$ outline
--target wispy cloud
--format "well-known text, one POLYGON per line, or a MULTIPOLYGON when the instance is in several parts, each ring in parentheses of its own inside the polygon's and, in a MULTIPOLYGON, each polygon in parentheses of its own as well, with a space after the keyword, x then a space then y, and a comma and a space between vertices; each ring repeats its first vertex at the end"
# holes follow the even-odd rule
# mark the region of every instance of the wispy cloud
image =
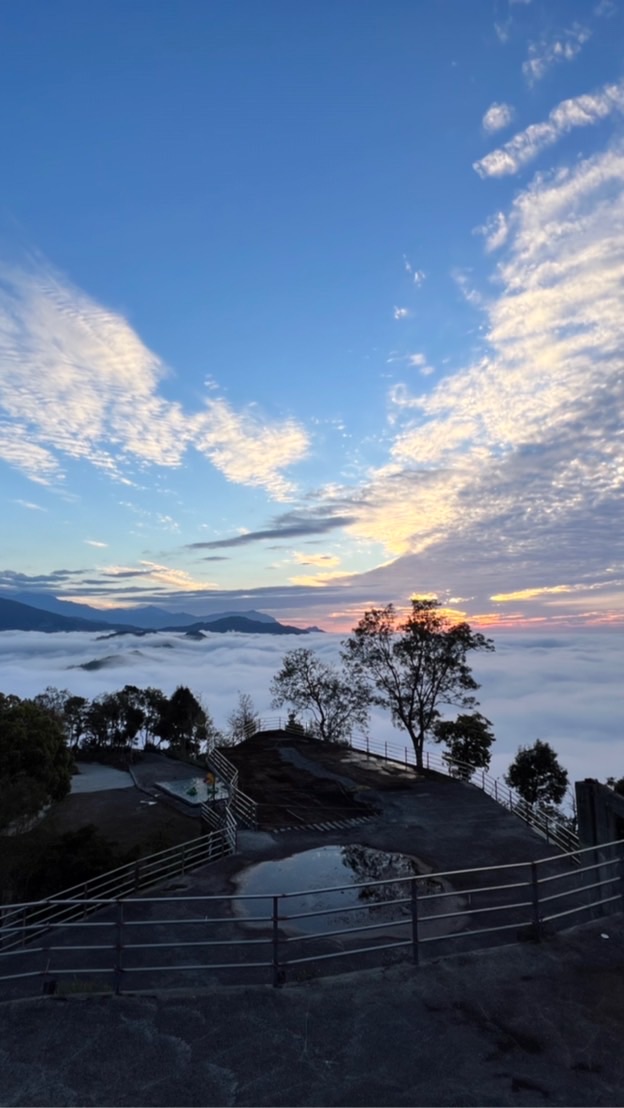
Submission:
POLYGON ((47 509, 38 504, 34 502, 21 499, 18 498, 13 501, 15 503, 26 509, 31 510, 41 511, 45 512, 47 509))
POLYGON ((5 413, 0 441, 0 456, 40 484, 56 484, 63 480, 68 461, 87 461, 116 480, 129 484, 128 467, 178 467, 191 445, 230 481, 265 488, 274 498, 283 499, 293 491, 283 471, 306 454, 309 445, 306 430, 293 419, 268 420, 254 407, 237 411, 223 399, 209 397, 201 411, 187 413, 179 403, 165 399, 160 386, 171 373, 161 359, 147 348, 122 316, 101 306, 40 262, 27 269, 3 268, 0 290, 0 412, 5 413))
POLYGON ((381 542, 394 561, 362 578, 373 595, 423 585, 441 587, 459 578, 470 595, 520 593, 526 589, 553 589, 550 603, 556 600, 562 580, 567 582, 561 601, 573 593, 585 620, 599 619, 614 602, 607 586, 599 604, 586 574, 613 585, 604 565, 624 560, 623 533, 612 521, 621 519, 624 479, 621 425, 624 395, 620 356, 624 341, 621 289, 624 278, 624 150, 615 147, 553 175, 539 177, 519 194, 504 217, 507 234, 503 257, 495 271, 496 292, 480 302, 486 334, 482 350, 472 365, 442 380, 432 392, 394 385, 390 393, 396 429, 387 463, 373 470, 352 501, 356 518, 348 530, 362 540, 381 542))
POLYGON ((353 522, 354 515, 341 512, 332 513, 330 509, 322 510, 315 509, 307 511, 293 511, 285 513, 275 519, 270 527, 255 531, 251 531, 224 539, 188 544, 187 549, 211 550, 238 547, 266 540, 283 539, 326 533, 340 528, 353 522))
POLYGON ((51 451, 31 440, 26 426, 12 424, 5 420, 0 420, 0 458, 23 473, 34 482, 46 486, 63 482, 64 475, 58 462, 51 451))
POLYGON ((105 542, 96 540, 85 539, 83 540, 85 544, 95 548, 107 548, 109 544, 105 542))
POLYGON ((477 228, 477 233, 484 234, 486 252, 490 253, 499 248, 506 242, 509 231, 508 221, 504 213, 499 211, 489 218, 484 226, 477 228))
POLYGON ((602 86, 598 91, 562 101, 549 114, 547 121, 531 125, 517 134, 503 146, 474 163, 474 169, 483 178, 513 175, 536 158, 543 150, 556 143, 560 137, 578 127, 591 126, 615 112, 622 112, 624 108, 624 80, 617 83, 602 86))
POLYGON ((270 425, 253 410, 237 414, 223 399, 207 400, 205 413, 194 420, 194 444, 199 451, 207 456, 229 481, 246 485, 265 488, 276 500, 288 499, 295 487, 283 476, 282 470, 305 456, 309 445, 308 434, 294 418, 270 425))
POLYGON ((347 579, 344 572, 336 571, 334 572, 330 572, 307 575, 296 575, 289 578, 290 584, 313 589, 324 588, 330 585, 334 585, 341 580, 345 583, 347 579))
POLYGON ((331 568, 340 565, 340 559, 338 556, 326 554, 318 554, 298 552, 294 552, 293 557, 296 562, 303 566, 316 566, 322 568, 331 568))
POLYGON ((614 16, 617 11, 617 6, 614 0, 601 0, 594 6, 593 13, 600 18, 610 18, 614 16))
POLYGON ((401 307, 395 306, 393 310, 393 316, 395 320, 399 320, 407 318, 411 314, 409 309, 405 307, 401 307))
POLYGON ((561 62, 574 60, 591 36, 591 30, 576 21, 572 26, 560 35, 550 39, 543 38, 529 44, 528 57, 522 67, 523 73, 530 86, 542 79, 553 66, 561 62))
POLYGON ((512 106, 506 103, 493 102, 484 115, 482 121, 482 126, 487 133, 494 133, 507 127, 511 124, 514 116, 514 110, 512 106))
POLYGON ((502 603, 510 602, 519 600, 534 599, 539 597, 569 593, 583 586, 560 585, 529 588, 492 595, 490 598, 493 602, 502 603))
MULTIPOLYGON (((426 275, 424 271, 414 267, 405 254, 403 257, 405 271, 411 278, 413 283, 418 287, 424 282, 426 275)), ((401 309, 395 309, 396 311, 401 309)))

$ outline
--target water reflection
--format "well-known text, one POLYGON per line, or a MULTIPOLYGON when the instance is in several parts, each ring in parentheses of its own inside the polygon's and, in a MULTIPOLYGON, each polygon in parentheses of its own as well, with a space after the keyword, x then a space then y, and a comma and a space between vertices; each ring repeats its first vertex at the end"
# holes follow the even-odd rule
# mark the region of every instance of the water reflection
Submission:
POLYGON ((242 917, 270 917, 273 906, 268 894, 299 894, 280 903, 280 918, 289 917, 289 928, 306 933, 334 930, 372 922, 377 919, 402 921, 409 915, 410 882, 406 880, 427 871, 417 858, 406 854, 383 852, 358 843, 347 846, 327 846, 298 853, 282 859, 265 861, 242 871, 236 879, 237 893, 260 895, 262 900, 246 902, 235 902, 235 912, 242 917), (306 915, 313 912, 331 913, 326 915, 306 915), (343 910, 361 907, 361 912, 343 910), (383 885, 373 885, 379 881, 388 881, 383 885), (401 899, 407 903, 390 903, 401 899))

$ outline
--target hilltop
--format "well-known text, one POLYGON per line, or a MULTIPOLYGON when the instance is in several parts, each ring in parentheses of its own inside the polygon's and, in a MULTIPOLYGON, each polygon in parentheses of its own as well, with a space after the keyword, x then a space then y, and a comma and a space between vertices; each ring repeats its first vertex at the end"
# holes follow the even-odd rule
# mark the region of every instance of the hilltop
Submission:
POLYGON ((28 596, 29 603, 4 596, 0 597, 0 630, 41 631, 48 633, 76 631, 100 631, 115 634, 136 634, 143 635, 162 631, 194 633, 206 632, 213 633, 237 632, 249 634, 300 635, 320 630, 316 628, 301 628, 281 623, 267 614, 254 611, 214 613, 203 617, 194 616, 187 613, 170 613, 156 607, 98 610, 87 605, 58 600, 48 595, 16 593, 19 597, 28 596))

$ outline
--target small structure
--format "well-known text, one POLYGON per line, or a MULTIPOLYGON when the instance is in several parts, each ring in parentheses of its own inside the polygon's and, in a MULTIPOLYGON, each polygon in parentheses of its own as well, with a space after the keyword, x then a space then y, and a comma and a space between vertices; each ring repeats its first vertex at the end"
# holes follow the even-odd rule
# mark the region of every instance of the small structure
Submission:
POLYGON ((578 825, 578 834, 582 846, 587 847, 616 841, 624 838, 624 797, 605 785, 594 779, 587 778, 575 783, 578 825))

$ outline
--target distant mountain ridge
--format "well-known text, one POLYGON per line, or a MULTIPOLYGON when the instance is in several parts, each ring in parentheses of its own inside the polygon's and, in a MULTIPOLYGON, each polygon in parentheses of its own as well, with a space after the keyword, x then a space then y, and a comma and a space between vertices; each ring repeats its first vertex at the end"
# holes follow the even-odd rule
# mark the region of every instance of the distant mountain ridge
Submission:
POLYGON ((223 633, 232 631, 251 634, 307 634, 311 630, 281 624, 271 616, 253 611, 217 613, 200 618, 183 613, 170 613, 152 606, 141 609, 108 609, 104 615, 98 610, 82 604, 58 600, 54 597, 22 592, 0 597, 0 630, 42 631, 46 633, 77 631, 106 631, 119 634, 164 631, 198 633, 202 632, 223 633), (39 605, 13 599, 17 595, 39 599, 39 605), (147 611, 146 624, 142 621, 147 611), (125 619, 117 618, 121 612, 125 619), (47 607, 40 603, 45 599, 47 607), (65 614, 68 610, 73 614, 65 614))
POLYGON ((151 630, 170 629, 174 624, 178 627, 194 625, 199 622, 210 622, 231 616, 241 616, 257 622, 277 623, 274 617, 254 610, 249 610, 237 612, 227 611, 206 615, 192 614, 184 612, 171 612, 153 605, 137 608, 112 608, 101 610, 88 605, 70 601, 61 600, 52 594, 21 590, 6 594, 7 599, 49 612, 72 618, 95 620, 109 624, 122 624, 142 629, 151 630))

